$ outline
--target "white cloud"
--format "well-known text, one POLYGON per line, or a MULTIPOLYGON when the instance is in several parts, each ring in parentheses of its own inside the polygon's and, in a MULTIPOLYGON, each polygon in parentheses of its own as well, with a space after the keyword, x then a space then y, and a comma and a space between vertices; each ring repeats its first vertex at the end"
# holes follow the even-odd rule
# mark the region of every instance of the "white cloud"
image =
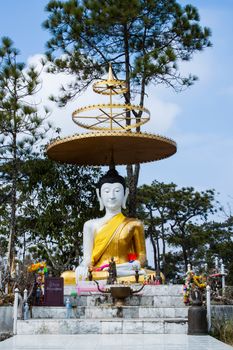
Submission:
MULTIPOLYGON (((142 129, 153 133, 160 133, 167 132, 174 124, 176 118, 179 114, 181 111, 181 109, 177 104, 165 101, 156 97, 153 97, 147 100, 146 107, 150 110, 151 116, 150 120, 142 129)), ((149 96, 154 96, 156 92, 151 91, 149 96)))
MULTIPOLYGON (((62 129, 62 134, 65 135, 75 133, 77 132, 75 126, 72 122, 71 118, 71 114, 74 108, 73 103, 70 103, 67 107, 63 108, 58 108, 55 103, 49 100, 49 96, 53 95, 58 96, 61 84, 66 85, 71 79, 71 77, 63 73, 54 74, 50 74, 46 72, 46 67, 44 67, 40 76, 40 79, 42 83, 42 87, 34 97, 35 102, 38 103, 39 101, 41 110, 45 106, 51 110, 50 121, 52 121, 55 126, 62 129)), ((36 66, 38 70, 42 70, 41 60, 45 57, 42 55, 35 55, 28 58, 27 64, 36 66)))
POLYGON ((182 76, 189 76, 189 74, 191 74, 197 76, 199 80, 203 83, 207 83, 213 79, 213 72, 216 68, 215 67, 216 63, 213 56, 212 48, 208 48, 202 52, 196 53, 191 61, 184 61, 179 64, 179 68, 182 76))

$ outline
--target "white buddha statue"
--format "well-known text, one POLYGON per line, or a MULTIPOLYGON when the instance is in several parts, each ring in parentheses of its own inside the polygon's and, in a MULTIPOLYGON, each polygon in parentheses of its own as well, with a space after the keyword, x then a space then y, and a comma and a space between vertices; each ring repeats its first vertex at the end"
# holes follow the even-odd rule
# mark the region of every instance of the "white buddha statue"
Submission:
POLYGON ((120 210, 125 207, 128 194, 128 190, 125 185, 125 181, 123 177, 119 175, 115 169, 111 169, 100 179, 97 190, 97 194, 101 210, 105 210, 105 214, 103 217, 90 220, 84 224, 83 233, 83 261, 76 269, 76 282, 87 279, 89 269, 91 269, 93 275, 93 279, 105 279, 111 257, 113 257, 116 264, 117 273, 117 277, 131 276, 135 276, 135 271, 138 270, 140 276, 146 273, 140 268, 144 266, 146 259, 146 252, 143 225, 139 220, 125 217, 120 210))

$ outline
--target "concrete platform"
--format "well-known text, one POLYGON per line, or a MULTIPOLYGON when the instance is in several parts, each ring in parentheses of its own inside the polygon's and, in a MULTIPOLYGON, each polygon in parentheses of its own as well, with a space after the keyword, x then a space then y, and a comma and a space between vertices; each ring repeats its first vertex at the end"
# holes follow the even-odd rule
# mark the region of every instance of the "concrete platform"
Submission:
MULTIPOLYGON (((71 296, 72 304, 77 305, 72 311, 71 315, 72 319, 66 319, 66 307, 32 307, 32 319, 26 320, 18 320, 17 329, 17 335, 50 334, 56 335, 63 334, 114 334, 187 334, 188 318, 188 308, 184 307, 182 295, 182 286, 178 285, 146 285, 140 294, 135 294, 130 297, 125 299, 125 306, 115 306, 113 300, 110 294, 92 293, 94 294, 81 295, 74 299, 71 296)), ((138 285, 133 285, 132 288, 138 291, 138 285)))
MULTIPOLYGON (((77 310, 72 310, 71 318, 89 318, 96 319, 105 318, 103 319, 112 318, 145 318, 188 318, 188 307, 177 307, 179 308, 171 307, 154 307, 120 306, 121 307, 102 305, 97 307, 96 306, 86 307, 78 307, 77 310)), ((66 318, 66 307, 33 307, 32 312, 32 319, 62 319, 66 318)))
POLYGON ((158 318, 160 319, 130 319, 114 318, 112 319, 59 319, 33 319, 26 321, 19 320, 17 326, 17 334, 25 335, 42 334, 85 334, 187 334, 187 319, 178 318, 164 319, 158 318))
POLYGON ((8 339, 0 343, 0 350, 37 350, 41 349, 46 350, 107 350, 153 350, 157 349, 162 350, 232 350, 233 347, 225 344, 209 336, 193 336, 173 334, 169 335, 153 334, 128 334, 106 335, 89 334, 87 335, 18 335, 8 339))

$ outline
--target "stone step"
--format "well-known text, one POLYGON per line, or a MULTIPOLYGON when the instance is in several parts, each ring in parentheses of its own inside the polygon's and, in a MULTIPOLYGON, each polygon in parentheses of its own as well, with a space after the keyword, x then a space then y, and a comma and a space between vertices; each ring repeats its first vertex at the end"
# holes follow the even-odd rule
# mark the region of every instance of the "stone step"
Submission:
POLYGON ((128 319, 133 318, 143 319, 146 318, 183 318, 187 317, 188 313, 188 308, 167 308, 141 307, 125 306, 123 307, 86 307, 83 311, 83 316, 81 313, 80 317, 85 318, 93 318, 97 319, 106 318, 112 318, 119 317, 128 319))
MULTIPOLYGON (((117 306, 106 306, 98 306, 84 307, 82 306, 72 309, 71 318, 96 319, 122 318, 126 319, 137 318, 139 319, 148 318, 186 318, 188 313, 188 307, 178 307, 174 308, 162 307, 157 307, 117 306)), ((32 318, 35 319, 61 319, 66 317, 66 307, 33 307, 32 312, 32 318)))
POLYGON ((18 319, 17 328, 17 334, 31 335, 34 334, 85 334, 89 333, 96 334, 187 334, 187 318, 169 319, 160 319, 156 318, 152 319, 129 319, 115 318, 113 319, 95 319, 97 320, 89 319, 32 319, 24 321, 18 319))
MULTIPOLYGON (((151 296, 182 296, 183 285, 177 285, 179 284, 175 285, 145 285, 142 291, 138 294, 136 295, 151 296)), ((77 292, 77 290, 76 286, 70 286, 66 285, 64 288, 64 293, 67 297, 68 296, 73 292, 77 292)), ((84 292, 86 293, 81 293, 81 296, 91 296, 101 294, 98 292, 84 292)), ((143 285, 139 284, 132 284, 130 285, 133 290, 137 290, 143 285)), ((88 283, 92 283, 94 287, 95 286, 96 286, 94 282, 86 282, 88 283)))
MULTIPOLYGON (((175 295, 159 295, 155 296, 147 295, 134 295, 129 298, 126 298, 125 305, 130 306, 139 306, 162 307, 184 307, 183 298, 182 294, 175 295)), ((99 306, 105 304, 109 305, 113 303, 112 297, 109 295, 96 294, 98 295, 78 296, 75 300, 71 298, 78 306, 99 306)), ((65 298, 65 299, 69 296, 66 296, 65 298)))

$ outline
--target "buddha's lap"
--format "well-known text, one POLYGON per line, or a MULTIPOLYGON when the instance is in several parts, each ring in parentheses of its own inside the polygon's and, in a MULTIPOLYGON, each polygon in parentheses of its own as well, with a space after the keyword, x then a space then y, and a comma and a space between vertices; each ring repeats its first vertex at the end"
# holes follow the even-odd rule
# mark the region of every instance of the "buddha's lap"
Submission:
MULTIPOLYGON (((126 277, 135 276, 136 272, 136 270, 132 268, 132 263, 130 266, 131 268, 129 269, 127 269, 127 263, 124 264, 118 265, 116 266, 117 272, 117 277, 126 277)), ((92 273, 92 279, 95 280, 99 280, 99 279, 103 280, 108 278, 109 274, 108 270, 107 268, 100 271, 97 271, 93 270, 92 273)), ((76 269, 76 281, 88 279, 88 273, 87 269, 86 269, 80 266, 80 267, 76 269)), ((137 269, 138 273, 140 276, 144 276, 146 274, 144 270, 142 269, 137 269)))
MULTIPOLYGON (((132 282, 133 281, 135 280, 135 272, 134 270, 130 270, 126 271, 127 270, 123 270, 119 271, 121 272, 117 271, 117 278, 118 280, 122 278, 133 278, 132 282)), ((109 272, 107 271, 94 271, 93 270, 92 275, 93 280, 104 280, 108 278, 109 274, 109 272)), ((146 274, 145 270, 141 269, 139 272, 139 274, 143 279, 145 274, 146 276, 146 274)))

